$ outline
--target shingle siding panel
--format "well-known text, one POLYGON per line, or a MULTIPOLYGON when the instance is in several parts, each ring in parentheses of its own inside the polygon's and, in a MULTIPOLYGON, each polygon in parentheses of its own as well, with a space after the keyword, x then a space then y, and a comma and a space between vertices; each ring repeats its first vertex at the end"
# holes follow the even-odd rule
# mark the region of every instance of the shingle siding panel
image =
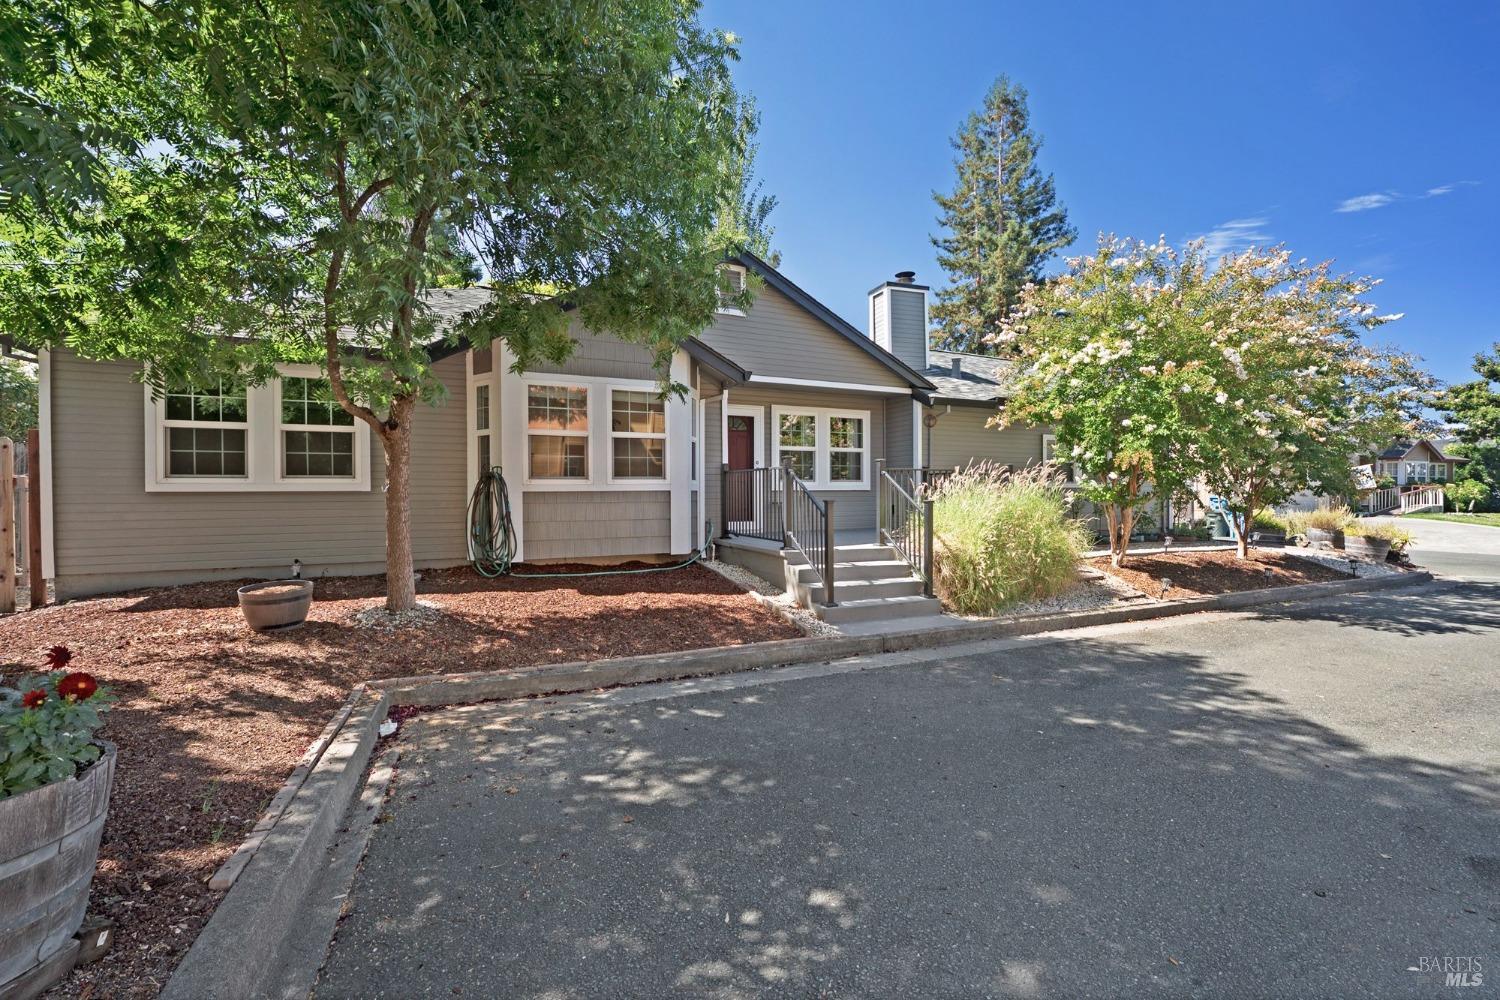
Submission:
POLYGON ((1015 427, 1002 430, 987 427, 985 422, 998 411, 985 407, 955 407, 949 412, 941 412, 937 423, 929 435, 931 454, 928 464, 936 468, 959 467, 983 460, 1019 467, 1041 461, 1043 428, 1015 427))

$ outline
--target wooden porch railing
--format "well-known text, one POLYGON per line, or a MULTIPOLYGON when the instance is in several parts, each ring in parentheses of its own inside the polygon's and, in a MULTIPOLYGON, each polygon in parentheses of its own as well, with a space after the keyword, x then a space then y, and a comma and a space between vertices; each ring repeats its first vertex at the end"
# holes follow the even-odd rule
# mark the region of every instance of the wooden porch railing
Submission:
POLYGON ((1400 499, 1400 509, 1403 514, 1432 509, 1443 510, 1443 490, 1438 487, 1423 487, 1402 493, 1400 499))

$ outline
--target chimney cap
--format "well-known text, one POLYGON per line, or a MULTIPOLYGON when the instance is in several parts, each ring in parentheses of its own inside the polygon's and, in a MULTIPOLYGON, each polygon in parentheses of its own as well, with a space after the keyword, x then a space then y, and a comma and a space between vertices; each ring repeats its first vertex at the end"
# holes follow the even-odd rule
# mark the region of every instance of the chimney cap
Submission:
POLYGON ((898 282, 905 284, 911 284, 914 280, 916 271, 911 270, 896 271, 895 277, 898 282))

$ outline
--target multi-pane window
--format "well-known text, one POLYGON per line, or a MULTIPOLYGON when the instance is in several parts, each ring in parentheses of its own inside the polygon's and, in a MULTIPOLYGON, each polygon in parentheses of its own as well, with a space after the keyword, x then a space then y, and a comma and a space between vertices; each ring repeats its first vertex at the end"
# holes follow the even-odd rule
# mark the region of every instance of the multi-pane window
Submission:
POLYGON ((864 478, 865 422, 863 417, 842 415, 829 416, 829 480, 836 483, 862 482, 864 478))
POLYGON ((1060 462, 1057 452, 1057 443, 1055 435, 1045 434, 1042 439, 1042 462, 1048 464, 1054 464, 1063 474, 1065 484, 1072 484, 1075 478, 1072 463, 1060 462))
POLYGON ((719 300, 718 311, 739 315, 743 315, 735 300, 744 292, 746 279, 744 269, 737 265, 727 265, 720 266, 718 278, 719 282, 718 294, 719 300))
POLYGON ((781 464, 790 466, 794 474, 806 481, 816 480, 818 436, 817 431, 817 417, 816 413, 781 412, 778 419, 778 448, 781 464))
POLYGON ((664 401, 654 392, 631 390, 611 390, 611 436, 612 474, 615 479, 665 479, 666 420, 664 401))
POLYGON ((171 478, 224 477, 244 478, 247 474, 248 410, 246 388, 242 385, 226 379, 204 387, 177 387, 168 392, 163 402, 167 476, 171 478))
POLYGON ((587 387, 532 384, 527 387, 528 470, 530 479, 588 479, 588 391, 587 387))
POLYGON ((279 429, 283 477, 291 479, 306 478, 353 478, 355 474, 355 418, 341 407, 333 396, 327 380, 303 377, 283 377, 280 386, 279 429))
POLYGON ((475 387, 474 407, 476 436, 475 441, 476 467, 479 476, 483 476, 491 467, 490 450, 490 385, 480 384, 475 387))

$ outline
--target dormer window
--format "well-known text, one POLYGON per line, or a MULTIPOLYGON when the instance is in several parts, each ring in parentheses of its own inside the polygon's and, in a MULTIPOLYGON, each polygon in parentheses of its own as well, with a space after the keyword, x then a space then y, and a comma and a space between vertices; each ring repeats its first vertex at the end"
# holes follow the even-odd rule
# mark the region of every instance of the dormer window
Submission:
POLYGON ((746 273, 743 266, 732 264, 722 264, 719 269, 719 303, 717 311, 723 314, 739 316, 745 315, 736 303, 739 296, 743 294, 746 286, 746 273))

